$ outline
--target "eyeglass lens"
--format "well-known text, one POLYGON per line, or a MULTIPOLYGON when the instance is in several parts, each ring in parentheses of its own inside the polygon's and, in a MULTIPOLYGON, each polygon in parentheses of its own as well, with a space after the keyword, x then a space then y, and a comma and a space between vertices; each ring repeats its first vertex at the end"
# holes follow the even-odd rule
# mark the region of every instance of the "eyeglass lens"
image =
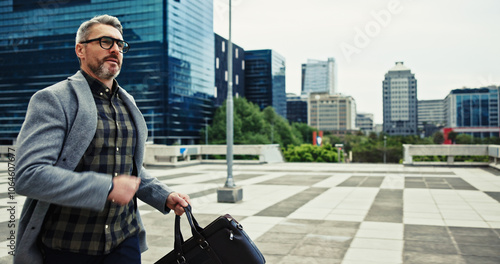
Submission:
MULTIPOLYGON (((114 39, 107 37, 102 37, 100 40, 100 44, 103 49, 110 49, 113 45, 115 41, 114 39)), ((124 53, 128 51, 128 45, 125 41, 117 40, 116 41, 117 45, 120 51, 124 52, 124 53)))

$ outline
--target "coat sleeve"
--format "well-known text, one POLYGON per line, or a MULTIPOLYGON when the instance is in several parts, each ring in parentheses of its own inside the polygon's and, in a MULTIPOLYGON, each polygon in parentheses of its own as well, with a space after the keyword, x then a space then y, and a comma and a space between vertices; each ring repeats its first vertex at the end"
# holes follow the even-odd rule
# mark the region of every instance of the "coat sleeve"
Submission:
MULTIPOLYGON (((56 93, 49 90, 41 90, 34 95, 30 101, 25 120, 18 137, 16 164, 17 173, 16 178, 16 193, 38 200, 60 205, 97 210, 102 210, 106 202, 109 188, 112 178, 111 176, 94 172, 86 172, 78 173, 73 171, 74 168, 63 168, 63 166, 57 166, 62 151, 71 142, 66 142, 66 137, 71 127, 67 112, 56 93)), ((76 148, 79 142, 72 142, 68 148, 76 148)))
POLYGON ((168 196, 174 191, 165 184, 161 182, 156 178, 150 175, 146 169, 141 165, 138 172, 141 179, 141 183, 139 188, 137 192, 137 197, 144 202, 150 205, 164 214, 169 213, 170 209, 166 208, 166 203, 168 196))

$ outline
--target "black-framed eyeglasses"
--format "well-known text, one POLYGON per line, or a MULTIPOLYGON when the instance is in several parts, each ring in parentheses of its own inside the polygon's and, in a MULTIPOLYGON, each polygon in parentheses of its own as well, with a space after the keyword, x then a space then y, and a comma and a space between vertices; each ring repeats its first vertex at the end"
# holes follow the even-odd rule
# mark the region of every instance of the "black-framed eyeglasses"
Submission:
POLYGON ((97 38, 81 42, 79 42, 83 44, 88 43, 95 41, 99 41, 101 48, 108 50, 112 48, 115 42, 116 42, 120 52, 123 53, 127 53, 130 47, 128 43, 129 42, 127 42, 123 40, 117 39, 110 37, 105 36, 103 37, 97 38))

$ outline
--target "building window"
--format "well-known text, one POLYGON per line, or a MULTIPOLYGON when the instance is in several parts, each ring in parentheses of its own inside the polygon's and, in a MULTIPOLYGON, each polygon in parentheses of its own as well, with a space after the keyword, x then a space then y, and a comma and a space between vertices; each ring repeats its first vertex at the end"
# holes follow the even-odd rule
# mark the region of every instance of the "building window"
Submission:
POLYGON ((227 83, 228 79, 228 71, 225 71, 225 80, 227 83))
POLYGON ((242 70, 245 70, 245 62, 243 59, 242 64, 242 70))
POLYGON ((238 85, 239 83, 239 75, 235 75, 235 84, 238 85))
POLYGON ((219 59, 217 56, 216 61, 216 69, 219 69, 219 59))
POLYGON ((224 41, 220 42, 222 43, 222 51, 224 54, 225 50, 225 42, 224 41))
POLYGON ((239 53, 239 49, 237 47, 235 50, 235 58, 238 58, 239 53))

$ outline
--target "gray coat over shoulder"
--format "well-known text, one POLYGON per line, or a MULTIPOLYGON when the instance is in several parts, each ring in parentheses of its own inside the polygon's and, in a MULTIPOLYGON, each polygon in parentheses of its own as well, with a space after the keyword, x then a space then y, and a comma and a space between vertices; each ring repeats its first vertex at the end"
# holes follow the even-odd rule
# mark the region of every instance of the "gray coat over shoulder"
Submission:
MULTIPOLYGON (((14 259, 14 264, 42 264, 43 260, 38 245, 38 237, 46 214, 51 204, 91 209, 99 211, 104 209, 112 177, 108 175, 89 171, 78 173, 74 170, 95 135, 97 124, 97 111, 89 85, 80 71, 63 81, 35 93, 30 101, 25 120, 18 137, 16 155, 16 192, 27 197, 20 217, 17 234, 16 253, 14 259)), ((133 98, 121 87, 118 94, 129 110, 136 127, 138 135, 134 160, 138 168, 138 175, 141 181, 137 194, 138 198, 165 214, 169 212, 165 205, 168 196, 172 190, 152 176, 142 167, 147 135, 147 129, 144 119, 133 98)), ((141 252, 147 249, 145 232, 139 233, 141 252)), ((139 225, 143 225, 138 211, 139 225)))

